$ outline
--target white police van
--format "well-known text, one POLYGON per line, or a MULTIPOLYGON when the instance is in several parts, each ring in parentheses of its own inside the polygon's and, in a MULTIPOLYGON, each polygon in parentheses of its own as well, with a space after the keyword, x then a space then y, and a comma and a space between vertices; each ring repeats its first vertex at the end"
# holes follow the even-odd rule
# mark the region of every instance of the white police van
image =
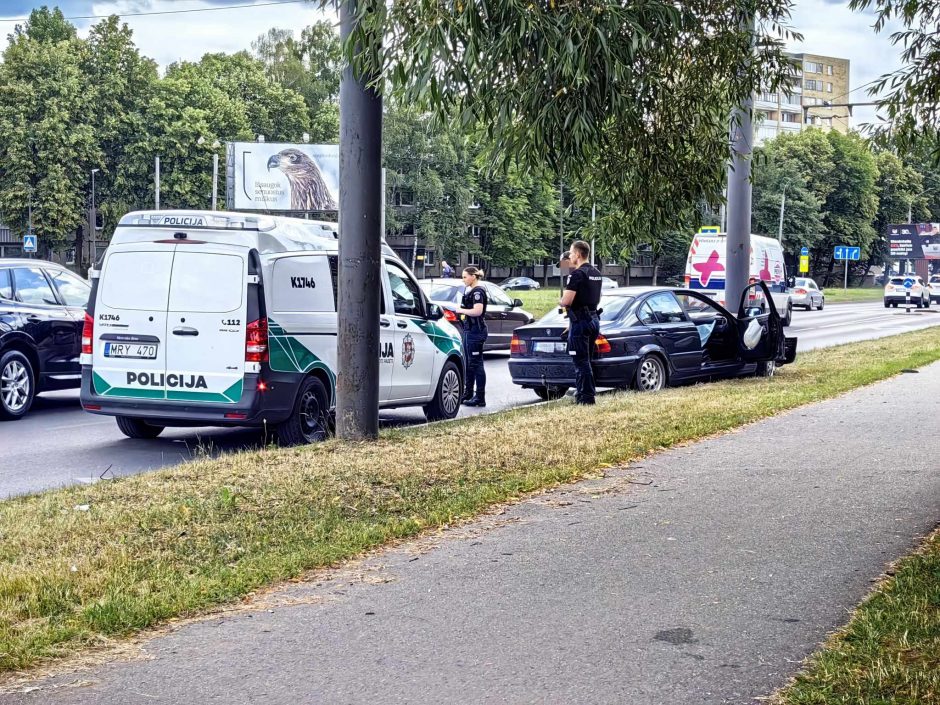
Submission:
MULTIPOLYGON (((167 426, 263 426, 273 428, 282 444, 296 444, 325 438, 336 396, 338 228, 336 223, 212 211, 139 211, 122 217, 98 270, 92 273, 93 290, 86 316, 82 342, 82 404, 89 412, 114 416, 122 432, 131 438, 155 438, 167 426)), ((422 406, 429 421, 455 417, 463 395, 464 363, 460 335, 426 299, 410 271, 383 242, 380 331, 380 406, 422 406)))

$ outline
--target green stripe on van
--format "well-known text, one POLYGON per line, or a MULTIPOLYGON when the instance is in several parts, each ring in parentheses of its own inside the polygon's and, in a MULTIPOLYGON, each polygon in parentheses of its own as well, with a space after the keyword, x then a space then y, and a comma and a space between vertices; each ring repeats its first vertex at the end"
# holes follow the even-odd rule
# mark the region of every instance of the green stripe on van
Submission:
POLYGON ((278 324, 269 317, 269 365, 273 371, 307 373, 315 369, 319 369, 325 372, 330 383, 329 392, 331 396, 331 403, 335 403, 336 376, 333 370, 299 340, 295 337, 290 335, 278 324))

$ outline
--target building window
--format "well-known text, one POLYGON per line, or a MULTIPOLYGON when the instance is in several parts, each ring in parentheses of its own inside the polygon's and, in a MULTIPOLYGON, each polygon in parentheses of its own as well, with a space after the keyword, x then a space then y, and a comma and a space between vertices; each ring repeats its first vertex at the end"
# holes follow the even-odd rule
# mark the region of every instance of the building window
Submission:
POLYGON ((788 112, 782 112, 782 116, 781 121, 789 123, 796 123, 800 122, 798 113, 788 112))
POLYGON ((804 62, 804 71, 808 72, 817 73, 823 73, 823 65, 820 63, 812 62, 804 62))
POLYGON ((468 228, 468 235, 473 238, 479 238, 481 234, 481 229, 479 225, 469 225, 468 228))
POLYGON ((395 189, 393 196, 393 206, 410 206, 414 205, 414 201, 413 192, 409 191, 404 191, 395 189))
POLYGON ((467 264, 470 266, 476 266, 480 264, 479 255, 475 253, 467 252, 467 264))
POLYGON ((834 92, 833 91, 833 85, 831 82, 827 82, 826 85, 826 91, 830 93, 834 92))
POLYGON ((827 75, 832 76, 834 67, 831 65, 827 65, 826 67, 826 71, 827 75))
POLYGON ((806 90, 821 91, 823 90, 823 82, 811 79, 806 79, 804 83, 806 90))
POLYGON ((757 100, 764 102, 776 103, 778 100, 777 94, 773 93, 762 92, 757 100))
POLYGON ((429 266, 433 266, 436 262, 435 257, 435 251, 432 249, 427 249, 424 251, 425 259, 425 264, 429 266))

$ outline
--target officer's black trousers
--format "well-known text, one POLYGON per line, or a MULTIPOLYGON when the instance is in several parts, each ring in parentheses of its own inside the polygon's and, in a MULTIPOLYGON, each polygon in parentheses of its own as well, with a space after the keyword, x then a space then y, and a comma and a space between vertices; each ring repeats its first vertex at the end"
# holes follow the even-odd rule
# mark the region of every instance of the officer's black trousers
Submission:
POLYGON ((470 329, 464 331, 464 343, 467 360, 466 396, 476 396, 480 398, 485 398, 486 377, 483 358, 483 348, 488 336, 486 329, 470 329))
POLYGON ((592 354, 599 331, 599 319, 595 316, 570 321, 569 328, 568 351, 572 358, 575 368, 576 392, 576 401, 580 403, 593 403, 595 399, 595 384, 591 361, 592 354))

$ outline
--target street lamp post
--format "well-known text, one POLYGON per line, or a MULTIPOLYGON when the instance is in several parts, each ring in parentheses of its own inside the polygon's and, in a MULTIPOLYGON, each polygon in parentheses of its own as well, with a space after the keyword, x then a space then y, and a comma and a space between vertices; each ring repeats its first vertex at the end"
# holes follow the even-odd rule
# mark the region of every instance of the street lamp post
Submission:
POLYGON ((790 183, 787 179, 784 183, 782 193, 779 217, 778 234, 778 239, 783 249, 783 225, 785 205, 785 200, 786 190, 790 183))
MULTIPOLYGON (((94 267, 97 257, 97 220, 96 205, 95 182, 95 174, 100 171, 97 167, 91 170, 91 207, 89 215, 89 243, 90 265, 94 267)), ((81 254, 79 251, 77 261, 81 263, 81 254)))

